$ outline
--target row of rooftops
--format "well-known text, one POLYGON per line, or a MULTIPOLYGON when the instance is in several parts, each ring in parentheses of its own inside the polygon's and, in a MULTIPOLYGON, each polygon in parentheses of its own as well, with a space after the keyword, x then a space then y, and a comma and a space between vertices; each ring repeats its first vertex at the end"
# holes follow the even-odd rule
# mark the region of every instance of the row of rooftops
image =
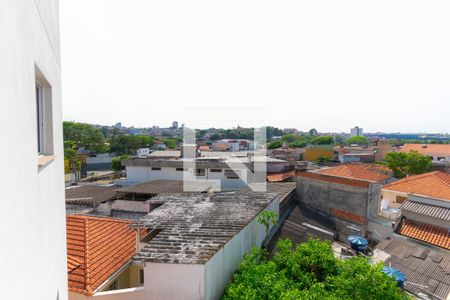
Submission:
MULTIPOLYGON (((92 271, 93 276, 86 274, 83 280, 83 266, 89 261, 89 270, 96 270, 95 262, 98 258, 83 257, 79 252, 85 247, 85 256, 101 255, 103 244, 86 247, 90 243, 96 243, 90 237, 106 235, 112 233, 104 231, 109 225, 98 225, 99 220, 106 222, 116 222, 133 233, 135 245, 135 232, 130 226, 140 230, 143 236, 151 231, 159 233, 145 245, 136 255, 136 248, 131 256, 125 246, 122 252, 124 261, 130 260, 169 263, 203 264, 229 240, 275 199, 276 195, 269 193, 274 191, 282 198, 292 194, 295 188, 295 183, 268 184, 268 193, 259 193, 244 189, 240 191, 224 193, 183 193, 182 182, 160 180, 122 188, 108 187, 100 187, 100 192, 93 187, 87 186, 66 189, 66 203, 101 203, 109 201, 120 195, 131 193, 136 194, 151 195, 150 201, 161 205, 138 221, 134 222, 89 216, 72 216, 83 220, 68 220, 68 248, 70 237, 72 250, 68 251, 68 261, 69 279, 73 284, 73 290, 88 294, 99 288, 94 283, 102 281, 99 274, 106 276, 107 272, 92 271), (97 249, 90 253, 87 249, 97 249), (80 234, 85 229, 86 235, 80 234), (94 229, 99 231, 89 232, 94 229)), ((408 193, 439 198, 444 201, 450 201, 450 197, 447 193, 450 189, 450 175, 440 172, 430 173, 409 177, 384 186, 385 189, 396 189, 408 193)), ((437 295, 445 294, 444 290, 450 286, 450 280, 431 277, 418 269, 408 270, 408 262, 413 261, 437 269, 440 265, 433 260, 434 254, 417 257, 411 254, 400 255, 395 251, 413 252, 415 248, 406 242, 398 242, 394 239, 391 247, 383 246, 383 251, 390 253, 391 261, 397 263, 399 269, 420 278, 421 282, 431 283, 431 278, 438 281, 432 286, 437 295)), ((282 235, 291 235, 299 232, 298 241, 316 235, 331 239, 332 224, 321 225, 320 218, 314 217, 314 213, 298 206, 281 228, 282 235), (320 222, 315 222, 307 221, 308 217, 320 222)), ((388 169, 382 166, 356 163, 306 172, 332 178, 342 178, 367 182, 381 182, 391 177, 388 169)), ((446 249, 450 249, 449 232, 426 224, 404 219, 397 229, 398 234, 446 249)), ((408 200, 403 204, 402 209, 450 221, 450 210, 408 200)), ((126 240, 129 231, 121 229, 121 241, 110 238, 110 244, 116 245, 119 250, 121 243, 126 240)), ((108 258, 113 269, 119 266, 108 258)), ((444 259, 450 259, 450 255, 444 254, 444 259)))

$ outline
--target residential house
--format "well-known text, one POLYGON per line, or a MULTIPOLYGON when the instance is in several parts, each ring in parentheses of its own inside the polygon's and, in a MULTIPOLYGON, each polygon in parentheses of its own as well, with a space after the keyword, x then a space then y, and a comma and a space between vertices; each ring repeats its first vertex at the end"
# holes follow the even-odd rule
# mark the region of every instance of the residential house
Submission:
POLYGON ((333 146, 331 145, 312 145, 305 148, 305 151, 303 155, 303 159, 307 161, 314 162, 315 162, 322 156, 330 159, 331 161, 333 158, 333 146))
POLYGON ((304 172, 297 172, 297 192, 300 203, 324 215, 334 222, 339 240, 345 241, 348 235, 366 235, 368 221, 377 215, 379 204, 379 196, 381 188, 390 181, 391 176, 389 171, 386 167, 378 165, 357 163, 351 163, 334 167, 304 172))
POLYGON ((149 156, 150 152, 150 148, 141 148, 137 150, 137 156, 143 158, 145 158, 149 156))
POLYGON ((175 194, 155 197, 164 203, 141 219, 136 226, 150 230, 149 238, 141 244, 140 250, 133 260, 136 265, 143 266, 145 279, 143 291, 137 293, 133 299, 181 299, 185 300, 194 299, 219 299, 243 259, 244 254, 248 253, 253 246, 260 246, 266 237, 266 228, 258 222, 258 215, 265 210, 271 210, 278 213, 279 199, 276 195, 256 192, 230 192, 232 193, 202 194, 175 194), (141 292, 145 297, 140 297, 141 292))
POLYGON ((67 265, 69 300, 106 299, 130 299, 132 298, 119 297, 125 288, 126 292, 140 290, 136 288, 143 285, 143 275, 142 268, 131 264, 131 259, 136 253, 138 245, 137 239, 138 237, 137 230, 132 228, 130 221, 81 215, 67 215, 67 265))
POLYGON ((212 147, 213 151, 230 151, 234 152, 239 151, 254 150, 254 142, 250 140, 240 139, 221 139, 223 140, 218 140, 213 142, 212 147))
POLYGON ((122 161, 126 169, 128 183, 138 183, 155 180, 186 180, 195 178, 198 181, 210 182, 214 181, 217 188, 224 190, 236 190, 246 186, 248 181, 252 183, 253 173, 257 164, 265 164, 267 175, 282 174, 287 178, 293 176, 286 173, 293 170, 295 167, 286 161, 271 158, 265 157, 246 157, 228 158, 206 157, 198 157, 194 159, 182 158, 184 159, 162 159, 158 160, 152 159, 133 159, 122 161))
POLYGON ((341 163, 350 163, 355 162, 368 163, 372 163, 375 161, 375 157, 377 149, 372 146, 363 147, 359 146, 337 146, 333 148, 334 154, 334 161, 338 161, 341 163))
POLYGON ((402 218, 396 229, 396 233, 425 243, 434 245, 445 249, 450 250, 450 174, 436 171, 419 175, 411 176, 387 185, 382 190, 384 205, 388 205, 398 207, 401 212, 402 218))
POLYGON ((434 168, 448 171, 450 164, 450 144, 406 144, 400 148, 400 152, 406 153, 412 151, 416 151, 424 155, 428 156, 432 159, 432 163, 434 168))
POLYGON ((1 260, 0 285, 2 299, 27 299, 40 300, 57 299, 62 300, 67 299, 67 287, 64 196, 64 157, 63 150, 61 96, 61 69, 59 27, 59 12, 57 0, 46 1, 0 1, 0 122, 2 142, 0 153, 3 160, 0 176, 2 199, 0 206, 1 233, 2 239, 0 253, 1 260))
POLYGON ((435 199, 441 199, 444 201, 450 200, 450 174, 445 173, 443 172, 435 171, 417 175, 413 175, 393 182, 383 187, 381 195, 381 209, 388 207, 399 208, 409 197, 413 195, 426 198, 435 199))
POLYGON ((291 148, 285 147, 287 148, 280 148, 272 149, 268 151, 268 155, 273 158, 280 159, 288 161, 299 161, 303 160, 303 156, 305 152, 305 148, 291 148))

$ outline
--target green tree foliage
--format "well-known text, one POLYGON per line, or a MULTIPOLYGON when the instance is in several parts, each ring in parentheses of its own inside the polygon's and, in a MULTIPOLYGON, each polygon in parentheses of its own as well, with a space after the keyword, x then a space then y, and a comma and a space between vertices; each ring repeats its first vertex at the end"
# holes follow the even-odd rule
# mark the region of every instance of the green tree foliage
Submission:
POLYGON ((315 145, 330 145, 334 143, 334 138, 331 136, 319 136, 313 139, 312 139, 311 143, 315 145))
POLYGON ((303 148, 307 146, 307 143, 303 141, 294 141, 296 142, 289 143, 289 147, 294 148, 303 148))
POLYGON ((299 141, 300 138, 301 137, 295 134, 286 134, 288 135, 283 135, 281 139, 283 140, 281 141, 285 141, 289 143, 299 141))
POLYGON ((322 154, 321 154, 317 157, 316 162, 320 165, 322 165, 326 163, 331 161, 331 158, 326 156, 322 154))
POLYGON ((282 147, 283 141, 279 140, 275 140, 277 141, 273 141, 269 142, 268 146, 266 147, 269 149, 274 149, 282 147))
POLYGON ((131 135, 115 134, 111 136, 110 143, 110 151, 120 155, 124 154, 131 155, 135 154, 138 149, 143 148, 148 148, 152 146, 153 142, 153 137, 145 135, 131 135))
POLYGON ((390 299, 408 299, 407 295, 396 286, 396 281, 381 272, 382 264, 371 265, 365 257, 356 257, 342 261, 334 257, 330 243, 312 239, 306 243, 295 246, 288 240, 278 241, 276 253, 271 260, 265 251, 260 249, 253 249, 245 258, 239 269, 234 275, 233 279, 227 288, 222 298, 227 299, 306 299, 310 300, 321 299, 361 300, 390 299))
POLYGON ((167 139, 162 139, 162 141, 167 147, 167 148, 171 149, 175 149, 177 147, 177 143, 178 143, 177 139, 173 138, 165 138, 167 139))
POLYGON ((120 155, 122 156, 114 157, 112 160, 112 170, 117 171, 123 170, 124 168, 121 164, 122 160, 130 159, 128 155, 120 155))
POLYGON ((263 210, 258 217, 258 222, 263 225, 265 226, 266 232, 266 236, 268 235, 269 229, 271 225, 275 225, 277 221, 277 214, 275 211, 267 210, 263 210))
POLYGON ((73 148, 78 149, 82 147, 88 150, 94 151, 98 153, 104 153, 107 149, 104 137, 101 131, 97 128, 88 124, 65 121, 63 123, 63 136, 65 142, 72 142, 73 148))
POLYGON ((395 177, 399 178, 403 178, 409 175, 413 175, 425 173, 431 169, 431 158, 427 156, 421 154, 416 151, 411 151, 407 153, 401 152, 392 152, 387 154, 385 158, 388 166, 393 172, 395 177))
POLYGON ((353 144, 362 145, 366 145, 368 144, 368 140, 367 137, 363 136, 354 136, 347 139, 345 143, 349 145, 353 144))
POLYGON ((272 137, 277 136, 281 136, 282 134, 282 130, 278 128, 270 126, 266 126, 266 137, 269 141, 272 137))

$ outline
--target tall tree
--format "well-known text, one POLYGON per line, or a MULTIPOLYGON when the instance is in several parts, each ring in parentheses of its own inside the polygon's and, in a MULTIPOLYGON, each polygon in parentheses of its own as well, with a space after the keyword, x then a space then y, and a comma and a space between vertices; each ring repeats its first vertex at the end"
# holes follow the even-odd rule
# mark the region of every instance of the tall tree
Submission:
POLYGON ((411 151, 407 153, 401 152, 392 152, 387 154, 385 158, 388 166, 393 172, 395 177, 399 178, 403 178, 409 175, 413 175, 425 173, 431 169, 431 158, 427 156, 421 154, 416 151, 411 151))
POLYGON ((85 149, 94 151, 98 153, 105 152, 107 149, 104 137, 101 131, 97 128, 93 126, 88 124, 65 121, 63 123, 63 133, 64 141, 69 142, 70 140, 73 144, 73 148, 78 149, 84 147, 85 149))

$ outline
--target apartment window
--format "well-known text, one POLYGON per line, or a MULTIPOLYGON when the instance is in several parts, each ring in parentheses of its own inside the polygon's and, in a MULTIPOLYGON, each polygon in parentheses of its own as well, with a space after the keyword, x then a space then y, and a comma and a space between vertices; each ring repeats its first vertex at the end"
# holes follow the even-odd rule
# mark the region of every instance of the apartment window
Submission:
POLYGON ((229 179, 238 179, 239 177, 239 175, 232 170, 225 170, 225 177, 229 179))
POLYGON ((35 67, 35 99, 36 121, 36 133, 38 161, 39 167, 43 166, 53 160, 53 134, 52 103, 52 90, 50 85, 39 68, 35 67))
POLYGON ((399 196, 397 196, 396 199, 396 203, 401 204, 407 199, 407 197, 399 196))
POLYGON ((141 269, 139 271, 139 281, 142 286, 144 283, 144 271, 145 270, 141 269))
POLYGON ((183 168, 176 168, 176 171, 185 171, 185 169, 183 168))
POLYGON ((151 170, 154 171, 161 171, 161 167, 152 167, 151 170))
POLYGON ((210 172, 221 173, 222 171, 222 169, 210 169, 210 172))
POLYGON ((44 123, 43 114, 44 110, 43 103, 43 95, 42 88, 37 82, 35 91, 36 95, 36 102, 37 132, 37 143, 38 155, 44 155, 44 123))
POLYGON ((205 169, 196 169, 196 176, 205 176, 205 169))

